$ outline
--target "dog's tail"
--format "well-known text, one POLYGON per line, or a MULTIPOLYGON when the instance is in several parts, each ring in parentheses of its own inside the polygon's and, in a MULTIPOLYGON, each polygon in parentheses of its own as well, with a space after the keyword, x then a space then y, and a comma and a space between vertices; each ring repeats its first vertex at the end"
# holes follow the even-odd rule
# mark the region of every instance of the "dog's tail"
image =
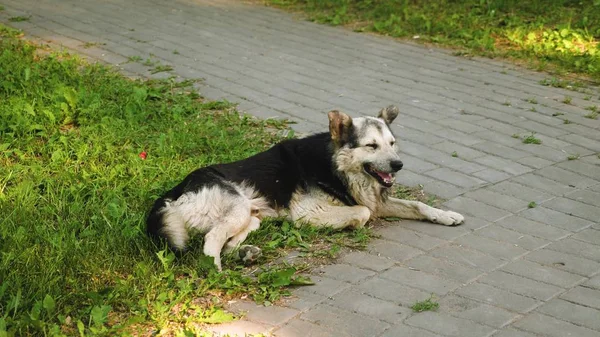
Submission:
POLYGON ((267 200, 263 197, 260 194, 252 185, 244 181, 239 187, 241 194, 250 200, 251 204, 251 215, 261 220, 267 217, 277 217, 278 215, 277 211, 272 208, 267 200))

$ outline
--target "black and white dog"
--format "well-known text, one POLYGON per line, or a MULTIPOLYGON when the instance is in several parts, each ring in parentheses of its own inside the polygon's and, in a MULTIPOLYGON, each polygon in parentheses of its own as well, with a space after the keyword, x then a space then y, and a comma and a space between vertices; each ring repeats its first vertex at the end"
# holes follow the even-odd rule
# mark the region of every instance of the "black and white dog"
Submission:
MULTIPOLYGON (((150 235, 166 238, 172 249, 183 250, 194 233, 205 233, 203 253, 213 257, 217 268, 221 270, 221 251, 229 252, 240 246, 250 232, 259 228, 262 217, 287 216, 293 221, 309 223, 316 226, 330 226, 334 228, 361 227, 370 219, 378 217, 394 217, 425 220, 446 225, 456 225, 463 222, 463 216, 454 212, 437 209, 420 202, 403 200, 390 197, 390 189, 395 181, 395 174, 403 165, 396 150, 396 141, 388 125, 398 116, 398 108, 391 106, 381 110, 377 117, 363 117, 354 119, 339 111, 329 111, 329 131, 302 138, 282 141, 266 151, 240 161, 201 168, 193 172, 182 182, 156 201, 147 220, 150 235)), ((257 247, 245 246, 244 252, 261 252, 257 247)))

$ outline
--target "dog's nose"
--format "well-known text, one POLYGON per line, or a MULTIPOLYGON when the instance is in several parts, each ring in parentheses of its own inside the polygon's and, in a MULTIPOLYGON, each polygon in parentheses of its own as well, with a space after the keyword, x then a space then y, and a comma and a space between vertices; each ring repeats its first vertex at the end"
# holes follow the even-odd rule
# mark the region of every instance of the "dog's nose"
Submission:
POLYGON ((390 165, 392 170, 392 171, 396 172, 402 169, 403 165, 403 163, 399 160, 394 160, 396 161, 391 161, 390 165))

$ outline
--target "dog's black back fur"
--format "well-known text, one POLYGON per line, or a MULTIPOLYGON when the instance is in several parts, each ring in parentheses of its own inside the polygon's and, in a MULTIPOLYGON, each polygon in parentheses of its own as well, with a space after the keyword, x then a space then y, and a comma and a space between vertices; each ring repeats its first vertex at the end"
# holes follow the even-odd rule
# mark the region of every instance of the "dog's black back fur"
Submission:
POLYGON ((218 164, 198 169, 186 177, 184 181, 169 191, 155 203, 148 218, 148 232, 153 235, 157 235, 162 226, 159 211, 164 206, 167 199, 177 200, 183 193, 197 191, 204 187, 209 187, 217 185, 233 193, 237 193, 233 187, 227 181, 237 183, 248 182, 264 197, 270 202, 270 206, 274 208, 288 207, 293 193, 299 189, 306 190, 311 187, 317 187, 348 205, 356 205, 356 202, 348 192, 345 181, 338 175, 333 159, 334 148, 329 133, 320 133, 305 138, 285 140, 265 151, 245 159, 227 164, 218 164))

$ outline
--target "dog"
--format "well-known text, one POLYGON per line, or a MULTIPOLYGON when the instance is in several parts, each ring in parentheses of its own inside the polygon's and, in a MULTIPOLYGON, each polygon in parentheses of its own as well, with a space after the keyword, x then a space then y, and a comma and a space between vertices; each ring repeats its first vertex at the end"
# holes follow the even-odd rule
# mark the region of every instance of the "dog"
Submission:
POLYGON ((244 260, 252 260, 261 253, 258 247, 241 245, 250 232, 259 228, 261 220, 267 217, 285 216, 298 224, 303 222, 316 226, 328 226, 338 229, 363 226, 371 219, 382 217, 425 220, 449 226, 461 224, 464 218, 461 214, 434 208, 417 201, 403 200, 391 197, 391 188, 395 182, 395 174, 404 167, 397 150, 396 138, 389 127, 400 111, 394 105, 381 110, 376 117, 353 118, 337 110, 328 112, 329 131, 302 138, 285 140, 262 152, 243 160, 225 164, 217 164, 195 170, 180 183, 156 201, 147 219, 147 231, 151 236, 164 238, 175 251, 183 251, 194 233, 205 233, 203 253, 213 257, 217 269, 221 270, 221 252, 228 253, 239 248, 239 256, 244 260))

